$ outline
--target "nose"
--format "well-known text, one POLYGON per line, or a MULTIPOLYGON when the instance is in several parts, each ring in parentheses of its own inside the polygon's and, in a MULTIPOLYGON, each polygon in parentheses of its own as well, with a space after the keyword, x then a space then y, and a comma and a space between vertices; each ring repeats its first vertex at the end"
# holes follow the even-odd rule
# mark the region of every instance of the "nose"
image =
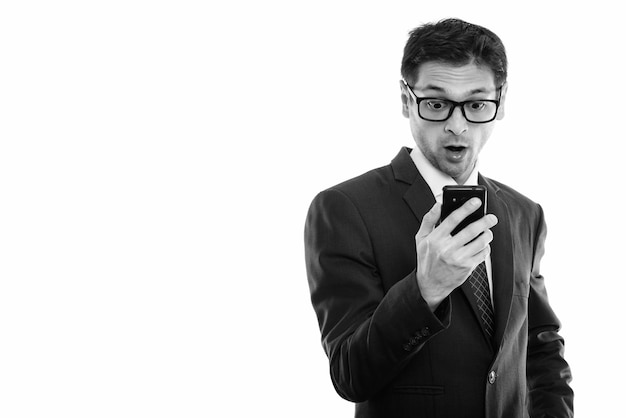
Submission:
POLYGON ((445 130, 455 135, 460 135, 465 132, 468 128, 468 123, 462 112, 462 108, 460 106, 456 106, 453 111, 452 115, 446 120, 445 130))

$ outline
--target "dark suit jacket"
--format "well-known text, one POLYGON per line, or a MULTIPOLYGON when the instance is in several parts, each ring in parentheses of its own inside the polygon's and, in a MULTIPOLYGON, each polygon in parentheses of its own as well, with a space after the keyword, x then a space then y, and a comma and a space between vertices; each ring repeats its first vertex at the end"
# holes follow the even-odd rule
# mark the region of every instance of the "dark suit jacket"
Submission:
POLYGON ((498 217, 499 223, 493 228, 492 263, 495 333, 493 343, 486 337, 479 322, 467 283, 456 289, 433 313, 422 298, 415 276, 416 267, 415 236, 422 218, 434 204, 434 197, 409 156, 409 149, 403 148, 390 164, 333 187, 319 194, 310 207, 305 228, 306 263, 312 302, 320 325, 323 346, 329 358, 331 378, 338 394, 356 404, 356 417, 541 417, 573 417, 573 394, 568 384, 571 379, 569 367, 563 357, 563 340, 558 333, 560 324, 549 304, 539 266, 543 254, 546 228, 541 207, 509 187, 481 176, 478 181, 488 189, 487 210, 498 217))

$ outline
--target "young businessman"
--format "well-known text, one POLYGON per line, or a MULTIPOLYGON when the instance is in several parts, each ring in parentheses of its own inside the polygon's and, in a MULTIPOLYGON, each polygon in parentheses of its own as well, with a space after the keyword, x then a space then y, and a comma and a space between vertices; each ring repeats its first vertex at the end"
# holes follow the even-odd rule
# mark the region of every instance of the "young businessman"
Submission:
POLYGON ((305 227, 306 265, 313 306, 319 321, 323 346, 329 358, 332 381, 339 395, 356 403, 356 417, 573 417, 570 368, 563 357, 563 340, 559 334, 560 323, 549 304, 540 267, 546 233, 542 207, 511 188, 477 173, 477 160, 496 123, 505 113, 507 62, 504 46, 497 36, 487 29, 454 18, 413 29, 404 50, 400 84, 403 115, 408 118, 415 148, 403 148, 389 164, 321 192, 311 204, 305 227), (442 187, 449 184, 481 184, 487 188, 487 215, 451 236, 454 227, 481 204, 473 198, 439 224, 442 187))

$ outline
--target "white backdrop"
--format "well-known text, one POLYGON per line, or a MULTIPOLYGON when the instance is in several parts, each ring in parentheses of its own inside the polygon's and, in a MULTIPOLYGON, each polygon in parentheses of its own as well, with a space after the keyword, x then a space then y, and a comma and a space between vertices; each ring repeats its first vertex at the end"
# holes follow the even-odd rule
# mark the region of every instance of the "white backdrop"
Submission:
POLYGON ((543 265, 551 301, 563 323, 567 357, 573 368, 577 416, 616 416, 625 374, 622 299, 624 233, 622 187, 624 128, 623 25, 620 10, 608 1, 593 1, 594 7, 542 1, 504 6, 504 2, 465 2, 273 1, 260 2, 138 1, 3 2, 0 14, 0 417, 83 417, 352 416, 353 406, 334 393, 309 297, 303 258, 303 225, 309 203, 318 191, 390 161, 402 145, 413 145, 406 119, 402 118, 398 83, 401 55, 408 31, 421 23, 453 16, 486 26, 502 37, 511 60, 507 112, 481 155, 482 173, 511 185, 543 205, 550 230, 543 265))

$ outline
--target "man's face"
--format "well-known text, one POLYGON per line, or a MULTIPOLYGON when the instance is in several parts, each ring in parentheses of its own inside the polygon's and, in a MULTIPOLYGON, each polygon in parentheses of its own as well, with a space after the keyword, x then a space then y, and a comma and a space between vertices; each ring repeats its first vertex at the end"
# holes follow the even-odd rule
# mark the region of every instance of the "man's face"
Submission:
MULTIPOLYGON (((465 182, 474 168, 479 154, 493 130, 495 121, 484 123, 474 123, 467 121, 463 115, 460 107, 456 107, 448 120, 438 122, 428 121, 420 118, 416 101, 405 85, 401 82, 403 110, 404 117, 409 118, 412 134, 417 145, 424 155, 436 168, 452 177, 460 184, 465 182)), ((412 87, 416 97, 435 97, 459 102, 471 100, 497 99, 498 94, 495 84, 493 72, 488 68, 478 66, 472 63, 460 67, 438 62, 426 62, 419 67, 417 80, 412 87)), ((502 89, 500 106, 497 115, 497 119, 503 119, 506 84, 502 89)))

